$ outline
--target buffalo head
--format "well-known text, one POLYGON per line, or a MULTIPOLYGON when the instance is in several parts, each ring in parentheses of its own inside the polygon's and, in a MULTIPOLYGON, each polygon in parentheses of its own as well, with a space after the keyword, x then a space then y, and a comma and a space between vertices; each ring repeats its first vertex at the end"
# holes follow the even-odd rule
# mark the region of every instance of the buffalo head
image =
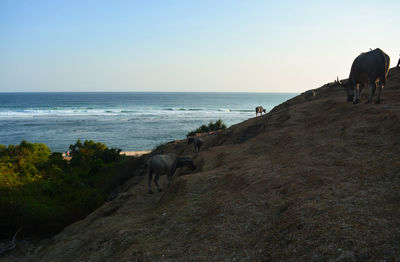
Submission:
POLYGON ((183 166, 190 168, 191 170, 195 170, 196 168, 196 166, 195 166, 192 158, 188 157, 178 157, 177 160, 177 167, 185 167, 183 166))
POLYGON ((345 91, 347 95, 347 100, 348 102, 352 102, 354 98, 354 90, 353 86, 350 82, 350 81, 345 82, 345 83, 339 80, 338 76, 337 79, 335 82, 341 86, 344 87, 345 91))

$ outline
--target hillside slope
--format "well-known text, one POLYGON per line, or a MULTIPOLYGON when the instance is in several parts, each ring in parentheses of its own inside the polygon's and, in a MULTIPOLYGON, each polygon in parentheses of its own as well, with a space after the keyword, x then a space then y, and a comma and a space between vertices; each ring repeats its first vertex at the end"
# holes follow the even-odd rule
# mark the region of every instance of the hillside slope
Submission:
MULTIPOLYGON (((115 197, 83 220, 69 226, 51 240, 43 244, 28 261, 173 261, 200 260, 218 261, 249 260, 314 261, 373 261, 387 259, 400 259, 400 71, 391 69, 384 93, 384 102, 379 105, 362 103, 355 105, 345 102, 345 92, 333 83, 315 90, 316 96, 307 98, 304 93, 278 106, 266 115, 248 120, 225 130, 204 136, 205 144, 200 153, 194 155, 192 146, 182 141, 171 142, 157 151, 193 156, 198 167, 195 171, 180 170, 175 178, 172 187, 160 193, 147 194, 147 181, 144 177, 143 167, 132 167, 132 174, 136 175, 125 185, 115 197)), ((167 178, 161 177, 161 185, 165 186, 167 178)))

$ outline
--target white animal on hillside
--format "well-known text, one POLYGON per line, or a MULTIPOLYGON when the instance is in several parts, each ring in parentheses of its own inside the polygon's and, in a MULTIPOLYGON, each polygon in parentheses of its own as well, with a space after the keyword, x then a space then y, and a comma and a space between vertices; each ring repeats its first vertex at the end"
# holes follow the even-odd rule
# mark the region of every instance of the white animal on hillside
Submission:
POLYGON ((258 106, 255 108, 256 116, 259 114, 262 115, 263 112, 266 113, 266 108, 265 110, 262 106, 258 106))

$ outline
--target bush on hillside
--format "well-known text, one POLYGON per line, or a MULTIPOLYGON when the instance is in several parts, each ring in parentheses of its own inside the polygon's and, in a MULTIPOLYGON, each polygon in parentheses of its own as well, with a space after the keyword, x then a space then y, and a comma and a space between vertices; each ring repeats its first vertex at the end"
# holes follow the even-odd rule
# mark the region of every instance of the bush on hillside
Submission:
POLYGON ((25 230, 40 231, 51 231, 58 230, 70 223, 87 215, 105 201, 107 190, 116 178, 111 178, 111 172, 102 172, 103 167, 109 168, 121 161, 120 150, 116 149, 109 149, 106 145, 92 141, 86 141, 82 144, 79 140, 75 144, 70 146, 72 153, 72 158, 69 162, 62 158, 62 154, 57 152, 52 153, 46 145, 37 143, 30 143, 23 141, 18 145, 0 146, 0 232, 13 231, 16 227, 23 226, 25 230))
POLYGON ((203 133, 207 132, 216 131, 220 129, 226 129, 227 127, 225 123, 220 119, 215 122, 215 123, 211 121, 210 122, 208 125, 203 125, 196 129, 188 133, 187 136, 193 136, 197 134, 195 133, 203 133))

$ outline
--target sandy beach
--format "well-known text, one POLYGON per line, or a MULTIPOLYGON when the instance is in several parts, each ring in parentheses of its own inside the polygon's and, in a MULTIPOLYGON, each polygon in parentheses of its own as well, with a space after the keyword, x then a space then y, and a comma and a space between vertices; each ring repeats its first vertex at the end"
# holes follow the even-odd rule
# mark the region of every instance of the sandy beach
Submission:
POLYGON ((138 157, 142 155, 147 154, 151 152, 151 150, 147 150, 143 151, 125 151, 121 152, 121 155, 132 156, 138 157))
MULTIPOLYGON (((138 157, 142 155, 147 154, 151 152, 151 150, 145 150, 143 151, 122 151, 120 154, 122 155, 138 157)), ((70 156, 66 156, 66 155, 64 152, 62 155, 64 159, 69 160, 72 158, 70 156)))

